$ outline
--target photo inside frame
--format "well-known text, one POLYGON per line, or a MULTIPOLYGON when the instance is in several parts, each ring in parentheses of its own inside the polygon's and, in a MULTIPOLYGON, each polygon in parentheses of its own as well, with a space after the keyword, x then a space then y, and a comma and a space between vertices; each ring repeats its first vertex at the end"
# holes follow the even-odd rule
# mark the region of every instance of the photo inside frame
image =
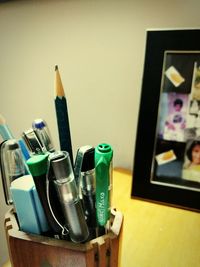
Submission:
POLYGON ((154 148, 154 154, 152 162, 151 183, 159 184, 191 190, 200 191, 200 52, 182 51, 165 51, 163 62, 162 78, 156 132, 154 148))

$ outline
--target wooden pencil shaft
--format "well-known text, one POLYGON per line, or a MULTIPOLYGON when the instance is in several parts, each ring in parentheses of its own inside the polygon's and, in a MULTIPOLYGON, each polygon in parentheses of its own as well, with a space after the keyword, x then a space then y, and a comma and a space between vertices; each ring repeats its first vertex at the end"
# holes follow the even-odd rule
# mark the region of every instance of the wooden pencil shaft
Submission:
POLYGON ((71 140, 70 128, 68 115, 67 108, 67 103, 65 98, 64 96, 61 100, 59 97, 56 97, 55 103, 57 120, 58 130, 59 135, 60 147, 62 151, 66 151, 69 153, 72 165, 73 165, 73 156, 71 140))

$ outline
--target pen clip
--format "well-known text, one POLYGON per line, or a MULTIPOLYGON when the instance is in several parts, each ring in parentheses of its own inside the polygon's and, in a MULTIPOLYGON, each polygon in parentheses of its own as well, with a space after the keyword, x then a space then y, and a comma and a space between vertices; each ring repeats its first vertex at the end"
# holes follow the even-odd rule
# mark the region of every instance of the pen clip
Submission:
POLYGON ((5 143, 8 140, 4 140, 0 145, 0 166, 2 181, 3 188, 5 201, 7 205, 12 205, 13 202, 12 201, 10 197, 8 186, 7 182, 5 169, 3 161, 3 150, 5 143))
POLYGON ((85 154, 91 150, 94 149, 92 146, 88 145, 84 146, 82 146, 82 147, 78 149, 75 161, 74 172, 75 179, 78 189, 80 184, 80 179, 82 167, 83 162, 85 154))
POLYGON ((32 127, 34 131, 37 135, 37 136, 40 141, 40 142, 45 149, 50 152, 54 152, 55 151, 52 144, 48 128, 46 122, 42 119, 35 119, 32 124, 32 127))
MULTIPOLYGON (((69 232, 68 228, 60 222, 54 213, 51 205, 50 196, 49 191, 50 193, 49 185, 50 187, 50 181, 54 180, 55 178, 54 179, 53 169, 51 165, 51 162, 54 158, 52 153, 51 158, 49 155, 48 159, 48 163, 46 177, 46 193, 48 205, 52 216, 57 224, 62 230, 62 236, 64 239, 67 235, 68 237, 69 232)), ((62 158, 63 154, 58 152, 58 153, 55 152, 56 157, 60 158, 61 156, 62 158)))
POLYGON ((34 154, 43 154, 47 152, 46 148, 44 146, 41 142, 39 137, 38 136, 36 131, 31 128, 22 133, 22 137, 31 153, 34 154))

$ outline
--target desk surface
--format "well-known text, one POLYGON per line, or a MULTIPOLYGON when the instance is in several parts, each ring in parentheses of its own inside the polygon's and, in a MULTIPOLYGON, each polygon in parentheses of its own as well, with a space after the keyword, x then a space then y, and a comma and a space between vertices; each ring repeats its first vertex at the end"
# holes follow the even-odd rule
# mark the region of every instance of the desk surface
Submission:
POLYGON ((132 178, 130 172, 126 172, 120 169, 116 169, 114 175, 114 186, 113 203, 124 215, 124 221, 121 251, 121 263, 120 267, 200 267, 200 254, 199 250, 200 246, 200 213, 152 203, 146 201, 131 199, 130 197, 132 178))
MULTIPOLYGON (((120 253, 121 263, 119 267, 200 267, 200 254, 199 250, 200 246, 200 214, 196 212, 170 207, 164 205, 151 203, 146 201, 138 200, 130 198, 132 177, 130 172, 120 169, 115 169, 113 177, 113 207, 115 207, 123 213, 124 217, 124 223, 122 231, 122 236, 120 253)), ((9 263, 3 267, 10 267, 9 263)))

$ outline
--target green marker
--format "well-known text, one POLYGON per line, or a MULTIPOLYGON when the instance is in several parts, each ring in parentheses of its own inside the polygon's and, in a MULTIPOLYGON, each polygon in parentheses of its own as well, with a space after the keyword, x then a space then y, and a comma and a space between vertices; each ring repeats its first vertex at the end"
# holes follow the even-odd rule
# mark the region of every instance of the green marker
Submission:
POLYGON ((110 194, 112 183, 111 184, 112 178, 112 164, 113 152, 112 147, 108 144, 103 143, 98 145, 95 149, 95 163, 96 185, 96 205, 97 221, 100 226, 105 226, 107 222, 110 218, 110 194))

